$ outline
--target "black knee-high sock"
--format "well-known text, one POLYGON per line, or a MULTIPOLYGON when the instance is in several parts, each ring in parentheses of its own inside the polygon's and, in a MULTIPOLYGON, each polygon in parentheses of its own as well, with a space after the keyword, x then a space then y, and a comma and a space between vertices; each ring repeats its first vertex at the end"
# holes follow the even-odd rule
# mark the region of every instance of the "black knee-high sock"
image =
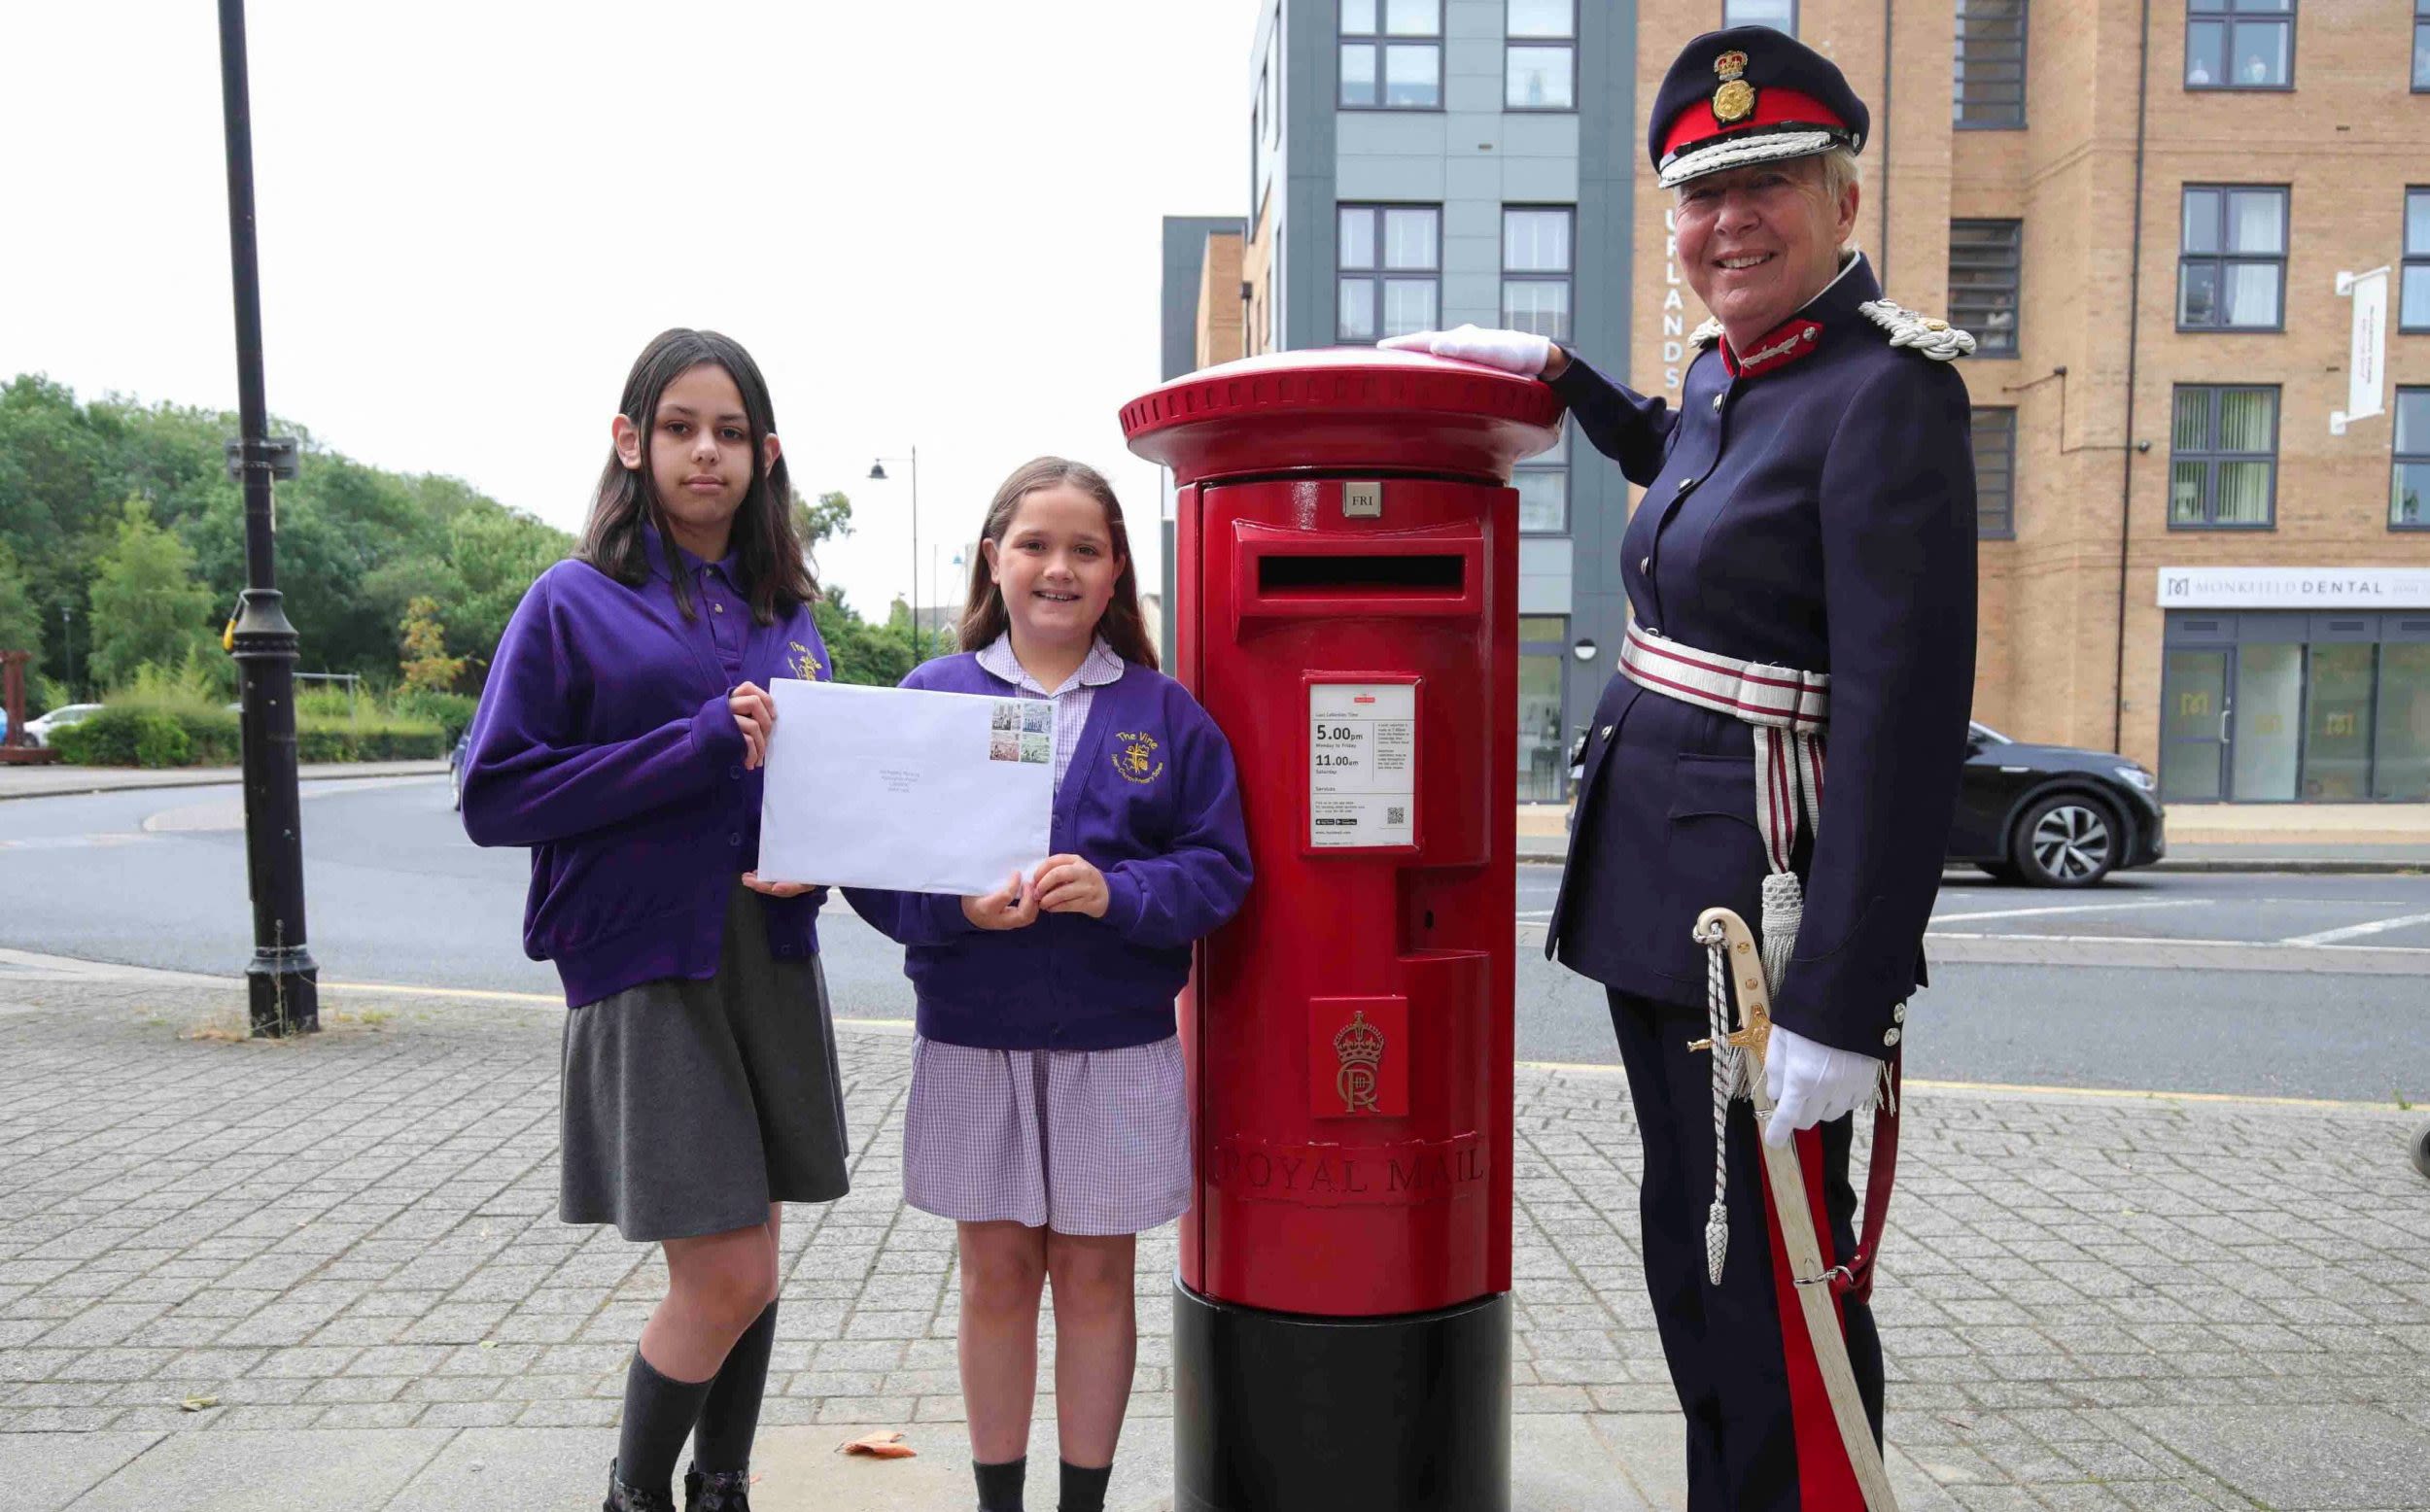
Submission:
POLYGON ((1102 1512, 1111 1473, 1111 1466, 1093 1468, 1076 1466, 1066 1460, 1060 1462, 1060 1492, 1059 1501, 1059 1512, 1102 1512))
POLYGON ((1024 1512, 1024 1485, 1025 1474, 1025 1457, 999 1463, 986 1463, 975 1461, 973 1465, 979 1498, 979 1512, 1024 1512))
POLYGON ((739 1471, 747 1467, 760 1413, 776 1331, 778 1303, 772 1301, 758 1318, 734 1343, 701 1404, 693 1444, 693 1463, 704 1473, 739 1471))
POLYGON ((675 1463, 713 1382, 679 1383, 661 1374, 644 1359, 637 1349, 629 1368, 617 1462, 617 1478, 630 1488, 670 1495, 675 1463))

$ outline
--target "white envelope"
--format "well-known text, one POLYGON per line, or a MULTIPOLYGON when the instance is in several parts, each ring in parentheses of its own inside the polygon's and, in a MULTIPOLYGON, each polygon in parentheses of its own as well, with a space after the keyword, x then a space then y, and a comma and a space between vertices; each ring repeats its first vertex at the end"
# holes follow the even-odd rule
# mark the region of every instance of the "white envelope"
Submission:
POLYGON ((956 895, 984 895, 1002 887, 1016 868, 1026 874, 1048 855, 1053 796, 1052 704, 1045 701, 778 679, 769 683, 778 715, 766 764, 758 874, 765 880, 821 883, 956 895))

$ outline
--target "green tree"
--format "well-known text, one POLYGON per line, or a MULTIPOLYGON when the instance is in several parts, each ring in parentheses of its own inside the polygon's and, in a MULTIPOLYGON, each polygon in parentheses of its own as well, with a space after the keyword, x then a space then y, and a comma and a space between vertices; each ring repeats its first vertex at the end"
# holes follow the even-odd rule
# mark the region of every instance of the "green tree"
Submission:
POLYGON ((76 674, 60 608, 73 609, 77 647, 83 645, 84 597, 93 558, 109 540, 108 501, 124 497, 103 490, 108 468, 107 447, 66 388, 39 375, 21 375, 0 390, 0 538, 13 548, 40 621, 46 664, 70 680, 76 674))
POLYGON ((814 607, 814 618, 828 648, 834 681, 893 687, 917 663, 909 631, 908 615, 898 615, 885 626, 871 625, 849 607, 841 588, 828 588, 814 607))
MULTIPOLYGON (((23 587, 10 585, 2 610, 30 608, 45 664, 63 680, 87 681, 95 633, 111 634, 86 609, 103 561, 118 558, 127 498, 144 499, 156 528, 183 544, 214 611, 233 603, 246 579, 242 493, 226 475, 223 445, 238 429, 233 415, 199 407, 144 403, 112 394, 81 404, 71 391, 37 374, 0 385, 0 543, 13 553, 23 587)), ((303 667, 360 672, 384 681, 397 676, 399 626, 416 598, 433 599, 452 656, 486 658, 531 579, 572 547, 565 533, 508 510, 457 478, 398 473, 359 464, 316 442, 303 426, 274 418, 271 430, 301 441, 300 476, 277 489, 278 570, 287 613, 299 629, 303 667)), ((7 621, 13 634, 24 634, 21 614, 7 621)))
POLYGON ((139 498, 126 500, 115 544, 98 560, 90 591, 92 642, 90 664, 92 681, 104 688, 126 679, 146 662, 165 666, 182 663, 191 649, 206 642, 214 596, 194 578, 193 555, 178 537, 160 529, 153 520, 149 504, 139 498))
POLYGON ((792 518, 796 533, 815 571, 818 547, 828 540, 846 537, 852 533, 850 499, 839 490, 818 495, 815 502, 806 500, 796 492, 791 506, 792 518))
POLYGON ((28 678, 38 674, 42 664, 41 649, 43 625, 39 607, 33 600, 30 585, 13 550, 5 540, 0 540, 0 650, 26 650, 35 653, 35 660, 27 670, 28 678))
POLYGON ((446 608, 452 646, 472 658, 484 670, 511 614, 535 579, 549 567, 573 553, 574 542, 570 535, 529 515, 491 504, 487 509, 468 510, 456 516, 449 528, 448 565, 462 584, 462 596, 446 608))

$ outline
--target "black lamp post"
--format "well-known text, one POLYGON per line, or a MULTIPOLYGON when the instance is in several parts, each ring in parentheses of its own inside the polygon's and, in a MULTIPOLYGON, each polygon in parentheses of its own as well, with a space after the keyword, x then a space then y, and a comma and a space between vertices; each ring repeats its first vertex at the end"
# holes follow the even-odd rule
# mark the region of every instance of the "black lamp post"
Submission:
POLYGON ((918 557, 917 447, 912 446, 907 458, 881 458, 874 460, 868 478, 879 481, 889 480, 884 463, 890 461, 908 464, 910 469, 912 567, 907 601, 910 613, 916 662, 925 657, 927 650, 920 623, 918 557))
POLYGON ((241 434, 226 447, 230 474, 242 483, 245 509, 247 581, 232 637, 232 653, 241 670, 243 765, 249 886, 254 917, 255 950, 247 969, 251 1031, 257 1037, 317 1031, 317 968, 307 947, 304 917, 297 761, 293 690, 298 639, 275 584, 273 479, 295 477, 298 446, 293 438, 267 438, 243 0, 219 0, 223 83, 241 434))

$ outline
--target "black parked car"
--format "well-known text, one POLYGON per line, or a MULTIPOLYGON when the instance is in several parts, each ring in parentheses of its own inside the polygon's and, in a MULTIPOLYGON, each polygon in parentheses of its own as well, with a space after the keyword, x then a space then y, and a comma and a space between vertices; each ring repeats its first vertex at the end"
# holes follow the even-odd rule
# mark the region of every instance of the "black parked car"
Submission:
POLYGON ((2060 887, 2091 886, 2115 870, 2152 864, 2166 853, 2164 811, 2153 773, 2119 755, 2072 748, 2020 743, 1977 722, 1970 727, 1959 806, 1950 840, 1949 860, 1974 865, 1997 878, 2060 887))

